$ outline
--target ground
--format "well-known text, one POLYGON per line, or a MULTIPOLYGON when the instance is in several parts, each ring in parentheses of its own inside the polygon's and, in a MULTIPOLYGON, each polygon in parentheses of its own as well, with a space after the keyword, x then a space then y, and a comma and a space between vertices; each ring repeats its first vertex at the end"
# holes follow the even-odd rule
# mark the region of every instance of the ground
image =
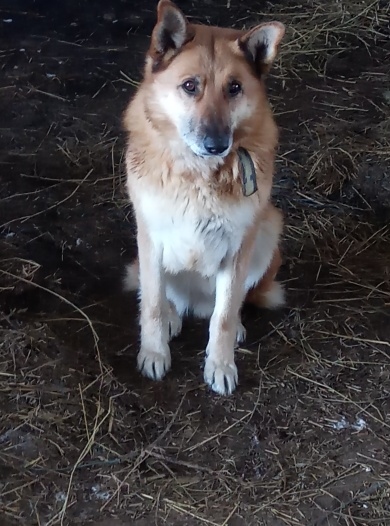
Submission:
POLYGON ((281 135, 273 200, 284 212, 286 224, 283 239, 284 263, 280 275, 288 291, 288 306, 277 312, 246 310, 247 343, 236 353, 241 383, 232 397, 220 398, 203 385, 201 368, 208 330, 205 324, 188 319, 181 336, 173 342, 173 369, 163 382, 155 383, 141 377, 134 367, 139 335, 136 297, 120 292, 124 266, 135 254, 134 224, 124 189, 122 112, 141 74, 142 59, 155 18, 155 1, 59 2, 16 0, 0 7, 1 40, 0 331, 0 510, 3 525, 44 525, 145 526, 150 524, 189 525, 381 525, 390 524, 390 175, 389 6, 387 1, 315 0, 256 2, 202 0, 177 2, 188 14, 205 23, 242 27, 275 17, 289 27, 279 59, 268 80, 268 89, 281 135))

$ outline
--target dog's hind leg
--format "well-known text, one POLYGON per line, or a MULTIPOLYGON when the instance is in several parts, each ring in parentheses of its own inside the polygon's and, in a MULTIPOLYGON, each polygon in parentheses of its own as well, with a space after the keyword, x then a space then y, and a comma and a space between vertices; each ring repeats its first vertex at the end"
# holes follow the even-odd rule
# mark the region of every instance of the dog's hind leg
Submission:
POLYGON ((257 284, 252 288, 248 292, 245 299, 246 303, 252 304, 257 307, 269 308, 270 309, 277 308, 285 304, 285 295, 283 287, 281 283, 275 280, 275 278, 282 262, 280 252, 278 247, 276 247, 270 264, 266 272, 257 284))
POLYGON ((275 207, 269 205, 264 218, 257 232, 257 236, 249 269, 246 285, 247 292, 245 302, 259 307, 276 308, 284 304, 284 291, 282 286, 275 278, 282 262, 279 246, 279 240, 283 224, 282 215, 275 207))

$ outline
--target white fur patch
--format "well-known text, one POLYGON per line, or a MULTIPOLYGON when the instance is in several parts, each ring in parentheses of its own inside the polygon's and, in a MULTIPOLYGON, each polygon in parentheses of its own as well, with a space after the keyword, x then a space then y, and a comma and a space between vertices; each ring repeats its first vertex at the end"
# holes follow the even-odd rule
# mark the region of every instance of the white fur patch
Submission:
MULTIPOLYGON (((150 193, 138 193, 138 203, 153 243, 162 250, 162 260, 165 273, 166 297, 175 307, 179 318, 191 311, 197 317, 210 318, 215 308, 216 275, 220 269, 221 263, 226 256, 235 254, 240 248, 247 229, 254 219, 255 202, 248 198, 243 199, 239 204, 220 206, 220 214, 215 216, 205 209, 201 216, 198 209, 194 209, 191 201, 183 196, 177 201, 174 194, 170 196, 150 193)), ((272 220, 260 222, 252 258, 245 284, 245 292, 258 283, 268 268, 277 245, 281 227, 272 220)), ((264 301, 272 308, 282 303, 283 291, 279 284, 265 295, 264 301)), ((138 286, 137 266, 129 266, 125 282, 128 290, 135 290, 138 286)))
POLYGON ((206 278, 215 277, 222 261, 228 253, 232 255, 236 253, 241 246, 245 233, 253 221, 255 212, 255 202, 247 198, 242 200, 237 204, 215 203, 219 211, 215 213, 201 205, 203 196, 199 195, 199 200, 193 205, 194 193, 191 189, 192 195, 185 195, 175 196, 172 190, 172 195, 166 195, 171 191, 167 189, 164 194, 138 193, 138 205, 151 237, 154 244, 162 249, 162 260, 164 269, 169 273, 175 275, 181 272, 195 272, 206 278))

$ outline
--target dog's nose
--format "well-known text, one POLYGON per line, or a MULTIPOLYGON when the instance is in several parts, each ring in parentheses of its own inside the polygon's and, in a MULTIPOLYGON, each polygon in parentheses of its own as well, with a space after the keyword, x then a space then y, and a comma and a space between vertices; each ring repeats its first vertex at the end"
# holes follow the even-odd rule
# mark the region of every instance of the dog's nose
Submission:
POLYGON ((207 135, 204 140, 204 147, 207 152, 212 155, 219 155, 225 152, 229 147, 230 141, 228 135, 218 135, 214 136, 210 135, 207 135))

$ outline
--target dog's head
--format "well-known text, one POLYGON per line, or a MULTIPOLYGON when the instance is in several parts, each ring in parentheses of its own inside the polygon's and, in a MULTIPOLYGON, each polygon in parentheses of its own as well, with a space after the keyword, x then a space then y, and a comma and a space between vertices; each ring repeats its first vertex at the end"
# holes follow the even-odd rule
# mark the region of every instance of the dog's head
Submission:
POLYGON ((189 24, 182 12, 170 0, 160 0, 158 7, 158 19, 152 35, 151 44, 146 60, 145 77, 152 91, 150 98, 152 116, 167 130, 172 129, 195 155, 206 157, 225 157, 230 151, 235 139, 243 133, 247 122, 256 114, 261 114, 261 105, 266 104, 262 78, 274 60, 280 42, 284 34, 284 26, 278 22, 263 23, 248 32, 189 24))

